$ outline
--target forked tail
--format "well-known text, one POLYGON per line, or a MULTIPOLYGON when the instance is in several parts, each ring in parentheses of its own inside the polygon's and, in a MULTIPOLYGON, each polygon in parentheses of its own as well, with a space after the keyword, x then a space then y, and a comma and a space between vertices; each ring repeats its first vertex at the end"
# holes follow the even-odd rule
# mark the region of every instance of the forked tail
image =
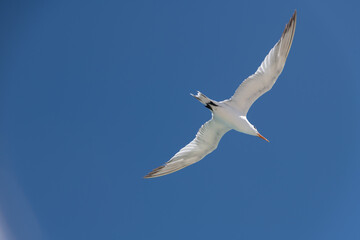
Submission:
POLYGON ((219 106, 215 103, 216 102, 210 99, 205 95, 198 91, 196 95, 190 93, 191 95, 192 96, 198 100, 208 108, 211 110, 213 110, 212 107, 215 106, 219 106))

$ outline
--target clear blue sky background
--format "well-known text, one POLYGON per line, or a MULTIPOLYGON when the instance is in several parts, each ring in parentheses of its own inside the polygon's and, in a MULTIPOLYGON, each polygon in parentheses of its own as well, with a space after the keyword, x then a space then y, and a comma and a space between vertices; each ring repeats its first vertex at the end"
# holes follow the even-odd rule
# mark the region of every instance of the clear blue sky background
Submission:
POLYGON ((358 1, 102 1, 73 1, 2 1, 0 5, 0 239, 75 239, 239 239, 256 240, 261 239, 360 240, 360 145, 359 49, 360 37, 358 1), (198 163, 171 175, 155 179, 142 179, 150 170, 161 165, 193 138, 201 125, 210 118, 210 112, 188 94, 199 90, 218 101, 230 97, 240 82, 254 72, 278 39, 295 8, 298 12, 297 27, 293 44, 285 69, 272 90, 257 101, 250 110, 248 118, 270 142, 232 131, 225 135, 216 151, 198 163))

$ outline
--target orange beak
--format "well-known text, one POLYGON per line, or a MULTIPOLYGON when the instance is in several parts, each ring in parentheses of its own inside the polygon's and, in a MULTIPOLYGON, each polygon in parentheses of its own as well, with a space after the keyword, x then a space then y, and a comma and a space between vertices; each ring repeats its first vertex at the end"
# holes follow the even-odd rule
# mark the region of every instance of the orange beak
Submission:
POLYGON ((267 141, 268 142, 270 141, 268 140, 259 133, 258 132, 257 136, 267 141))

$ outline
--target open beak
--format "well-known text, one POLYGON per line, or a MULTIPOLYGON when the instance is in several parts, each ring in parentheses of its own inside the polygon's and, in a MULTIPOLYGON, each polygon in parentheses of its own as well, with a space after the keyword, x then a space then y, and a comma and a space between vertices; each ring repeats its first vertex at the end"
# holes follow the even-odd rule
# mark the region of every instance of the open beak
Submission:
POLYGON ((258 132, 257 136, 267 141, 268 142, 270 141, 268 140, 259 133, 258 132))

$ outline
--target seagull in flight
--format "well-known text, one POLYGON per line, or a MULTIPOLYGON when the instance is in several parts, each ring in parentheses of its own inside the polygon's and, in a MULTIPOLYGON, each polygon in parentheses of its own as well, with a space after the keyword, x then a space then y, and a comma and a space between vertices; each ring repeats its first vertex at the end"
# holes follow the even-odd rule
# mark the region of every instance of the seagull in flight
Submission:
POLYGON ((177 171, 195 163, 199 161, 216 149, 220 140, 224 134, 233 129, 239 132, 259 137, 269 142, 266 138, 262 136, 254 126, 247 119, 247 113, 253 103, 261 96, 272 88, 283 69, 293 41, 296 25, 297 12, 295 11, 285 28, 280 39, 270 51, 254 74, 250 76, 241 83, 231 98, 220 102, 211 99, 200 92, 195 95, 191 94, 211 111, 212 115, 211 119, 201 126, 195 138, 178 152, 167 162, 163 165, 155 169, 143 178, 151 178, 163 176, 177 171))

